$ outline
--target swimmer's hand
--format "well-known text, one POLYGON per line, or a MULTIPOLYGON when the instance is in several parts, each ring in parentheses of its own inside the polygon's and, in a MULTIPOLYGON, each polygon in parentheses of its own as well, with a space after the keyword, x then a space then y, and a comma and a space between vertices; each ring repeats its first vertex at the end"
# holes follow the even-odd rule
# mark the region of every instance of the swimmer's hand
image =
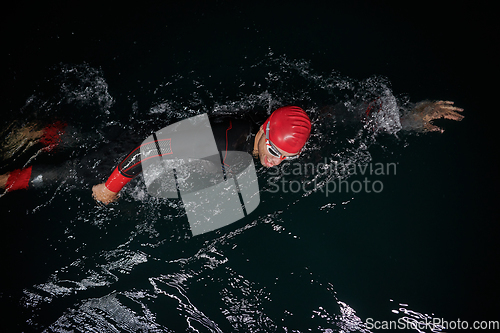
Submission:
POLYGON ((114 202, 118 200, 119 194, 115 192, 110 191, 105 185, 104 183, 100 183, 102 184, 94 185, 92 189, 93 195, 92 195, 95 200, 102 203, 106 205, 112 202, 114 202))
POLYGON ((438 119, 447 119, 456 121, 460 121, 465 117, 458 112, 463 112, 463 109, 454 106, 454 102, 450 101, 424 101, 417 104, 414 110, 414 113, 422 116, 423 123, 423 131, 437 131, 442 133, 445 131, 439 127, 432 124, 432 121, 438 119))

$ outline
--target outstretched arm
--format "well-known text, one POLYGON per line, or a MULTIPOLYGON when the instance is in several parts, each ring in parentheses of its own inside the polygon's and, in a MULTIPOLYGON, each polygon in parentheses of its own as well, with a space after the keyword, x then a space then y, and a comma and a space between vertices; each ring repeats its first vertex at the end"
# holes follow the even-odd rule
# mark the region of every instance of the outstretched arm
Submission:
POLYGON ((460 121, 465 117, 461 113, 463 109, 454 106, 454 102, 450 101, 423 101, 418 103, 413 109, 402 116, 401 121, 403 128, 408 129, 425 132, 435 131, 443 133, 443 129, 433 124, 432 122, 437 119, 447 119, 456 121, 460 121))

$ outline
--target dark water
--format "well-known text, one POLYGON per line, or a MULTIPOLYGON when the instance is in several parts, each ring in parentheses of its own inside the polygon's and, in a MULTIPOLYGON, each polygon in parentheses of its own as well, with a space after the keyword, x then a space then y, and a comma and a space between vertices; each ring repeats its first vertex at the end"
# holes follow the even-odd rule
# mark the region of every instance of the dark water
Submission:
POLYGON ((460 5, 449 7, 423 3, 401 7, 388 2, 339 4, 285 3, 184 2, 175 4, 102 7, 64 5, 16 7, 3 22, 5 40, 2 81, 3 125, 15 120, 67 121, 75 131, 75 140, 52 157, 38 156, 35 162, 57 167, 71 160, 73 173, 64 181, 45 188, 8 194, 0 198, 2 213, 2 322, 13 332, 214 332, 321 332, 378 331, 369 327, 370 320, 385 321, 412 318, 457 321, 499 320, 496 303, 499 295, 497 266, 498 180, 495 83, 491 78, 498 66, 490 62, 495 34, 486 8, 460 5), (141 177, 125 188, 119 203, 103 208, 91 199, 91 186, 103 181, 119 158, 151 132, 181 118, 201 113, 264 114, 279 106, 291 103, 301 105, 317 120, 322 106, 345 102, 357 102, 385 95, 389 114, 396 114, 395 101, 434 99, 452 100, 466 111, 463 122, 439 121, 446 133, 379 135, 359 124, 318 121, 302 162, 316 164, 328 160, 372 166, 394 164, 396 168, 384 174, 341 176, 350 184, 367 180, 384 186, 378 191, 324 193, 335 178, 277 174, 290 185, 315 180, 320 184, 295 192, 286 186, 276 193, 268 182, 276 173, 258 167, 262 203, 253 214, 220 231, 192 238, 180 202, 155 199, 147 194, 141 177))

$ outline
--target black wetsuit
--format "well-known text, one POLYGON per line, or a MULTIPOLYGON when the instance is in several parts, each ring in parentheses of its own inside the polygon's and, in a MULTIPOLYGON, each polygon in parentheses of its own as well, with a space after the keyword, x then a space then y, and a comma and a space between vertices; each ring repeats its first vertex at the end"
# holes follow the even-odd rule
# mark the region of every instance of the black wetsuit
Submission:
MULTIPOLYGON (((102 173, 108 173, 113 167, 112 163, 116 160, 110 154, 112 150, 116 151, 116 147, 109 147, 103 151, 97 151, 82 157, 81 159, 71 159, 59 165, 43 164, 30 167, 29 187, 33 187, 38 188, 60 183, 71 178, 78 180, 102 177, 102 173), (103 160, 107 155, 109 159, 103 160)), ((243 151, 252 154, 255 133, 258 131, 258 125, 251 120, 243 119, 237 119, 225 116, 226 117, 209 117, 210 124, 212 129, 217 147, 220 152, 229 151, 243 151)), ((142 172, 141 157, 141 153, 140 146, 134 149, 119 163, 117 168, 122 176, 129 178, 127 181, 132 179, 142 172)))
MULTIPOLYGON (((252 126, 252 123, 241 119, 234 119, 227 117, 222 118, 209 118, 210 123, 218 150, 222 152, 229 151, 242 151, 251 153, 253 149, 253 131, 255 126, 252 126)), ((140 145, 129 153, 118 166, 120 172, 124 177, 133 178, 142 172, 141 155, 140 145)))

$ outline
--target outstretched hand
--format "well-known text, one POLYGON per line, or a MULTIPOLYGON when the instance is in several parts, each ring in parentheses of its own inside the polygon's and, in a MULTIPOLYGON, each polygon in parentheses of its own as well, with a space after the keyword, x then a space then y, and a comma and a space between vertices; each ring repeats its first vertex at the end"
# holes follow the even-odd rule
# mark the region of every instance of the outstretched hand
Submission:
POLYGON ((445 131, 441 128, 432 124, 432 121, 438 119, 447 119, 456 121, 460 121, 465 117, 458 112, 463 112, 463 109, 454 106, 454 102, 450 101, 437 101, 433 102, 429 101, 425 101, 418 104, 415 108, 415 114, 421 114, 424 122, 424 131, 436 131, 443 132, 445 131))
POLYGON ((118 193, 110 191, 105 185, 104 183, 100 183, 102 184, 94 185, 92 189, 93 195, 92 195, 95 200, 102 203, 106 205, 117 200, 119 196, 118 193))

